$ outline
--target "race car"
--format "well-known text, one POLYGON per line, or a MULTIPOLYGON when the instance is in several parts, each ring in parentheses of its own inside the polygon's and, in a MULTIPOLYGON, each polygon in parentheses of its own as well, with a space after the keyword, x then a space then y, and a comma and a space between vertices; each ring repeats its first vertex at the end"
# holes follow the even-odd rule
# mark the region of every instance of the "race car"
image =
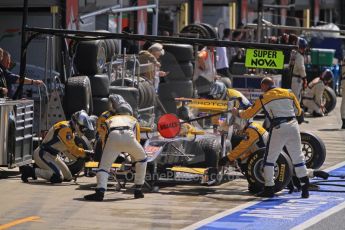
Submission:
MULTIPOLYGON (((189 99, 179 98, 177 101, 187 107, 198 109, 204 113, 208 113, 206 117, 190 119, 186 121, 181 120, 174 115, 168 114, 160 118, 164 122, 158 122, 157 126, 159 133, 153 133, 149 139, 144 143, 144 148, 148 156, 148 163, 146 179, 146 185, 153 190, 157 191, 157 186, 158 182, 167 181, 185 181, 196 182, 207 185, 213 185, 221 183, 229 176, 236 170, 240 170, 243 174, 250 175, 249 182, 258 189, 264 187, 264 182, 262 171, 265 149, 259 149, 248 157, 247 164, 242 171, 237 165, 233 165, 225 167, 218 167, 218 160, 238 144, 241 139, 233 133, 231 128, 226 132, 223 131, 216 134, 201 128, 197 121, 210 117, 218 117, 223 115, 223 119, 231 114, 227 112, 236 104, 236 100, 225 101, 205 99, 189 99)), ((316 136, 307 132, 301 133, 302 139, 303 151, 306 156, 308 167, 316 169, 322 166, 325 159, 326 151, 323 142, 316 136)), ((293 167, 287 152, 282 152, 276 163, 275 172, 276 191, 279 191, 286 187, 290 181, 293 174, 293 167)), ((134 171, 132 167, 130 156, 125 154, 114 163, 111 174, 118 183, 118 189, 123 188, 127 182, 132 180, 134 171)), ((85 164, 86 174, 92 174, 92 170, 97 170, 98 162, 89 162, 85 164)), ((142 129, 148 132, 153 131, 149 129, 142 129)))

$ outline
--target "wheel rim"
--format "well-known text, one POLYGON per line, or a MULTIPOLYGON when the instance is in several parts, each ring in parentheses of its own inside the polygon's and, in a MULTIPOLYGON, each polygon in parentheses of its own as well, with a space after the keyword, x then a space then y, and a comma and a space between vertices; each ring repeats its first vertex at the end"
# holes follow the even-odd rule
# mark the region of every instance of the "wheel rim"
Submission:
MULTIPOLYGON (((263 168, 264 170, 263 163, 263 159, 262 159, 258 161, 257 161, 254 166, 254 175, 257 180, 261 183, 264 184, 265 182, 264 178, 263 174, 264 176, 263 168)), ((279 172, 279 166, 278 168, 276 163, 274 166, 274 178, 278 178, 279 172)))
POLYGON ((106 53, 104 47, 100 47, 98 50, 97 57, 97 63, 99 70, 103 69, 104 66, 106 62, 106 53))
POLYGON ((331 101, 330 96, 326 91, 325 91, 324 90, 322 97, 322 104, 325 104, 326 109, 328 107, 327 104, 328 106, 330 99, 331 101))
POLYGON ((257 161, 255 165, 254 166, 254 175, 255 177, 259 182, 264 184, 263 169, 263 161, 262 159, 258 161, 257 161))
POLYGON ((302 152, 305 157, 305 159, 306 163, 310 163, 314 155, 314 150, 312 146, 313 145, 311 145, 307 142, 302 142, 302 152))

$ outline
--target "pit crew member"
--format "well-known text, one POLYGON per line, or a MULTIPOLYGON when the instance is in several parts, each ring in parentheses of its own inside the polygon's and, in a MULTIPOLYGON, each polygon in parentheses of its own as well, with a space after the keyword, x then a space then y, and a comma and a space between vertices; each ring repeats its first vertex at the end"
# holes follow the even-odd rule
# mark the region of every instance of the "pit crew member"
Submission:
POLYGON ((304 59, 304 54, 308 44, 306 40, 303 38, 299 38, 298 43, 298 51, 297 51, 292 59, 294 59, 293 64, 293 69, 291 83, 291 89, 297 98, 299 102, 301 101, 301 97, 302 89, 306 88, 307 84, 306 73, 304 59))
POLYGON ((61 153, 69 158, 69 159, 84 158, 91 154, 93 150, 85 150, 77 146, 74 140, 75 135, 82 136, 88 131, 92 131, 93 127, 86 112, 82 110, 73 114, 70 121, 62 121, 57 123, 50 128, 47 134, 39 147, 34 151, 33 158, 35 162, 35 166, 33 167, 27 165, 20 168, 22 182, 28 182, 28 178, 31 177, 36 180, 37 176, 53 183, 60 183, 63 181, 68 181, 72 180, 72 175, 69 169, 60 156, 61 153))
MULTIPOLYGON (((227 155, 219 160, 219 165, 224 167, 227 163, 232 164, 237 160, 242 171, 246 175, 247 167, 247 161, 248 157, 256 151, 262 148, 266 147, 268 139, 268 132, 263 128, 261 124, 246 119, 242 119, 238 117, 233 117, 233 121, 229 122, 234 126, 234 129, 236 136, 241 138, 241 140, 237 146, 227 153, 227 155)), ((319 177, 325 179, 330 175, 326 172, 318 170, 308 169, 308 178, 319 177)), ((249 183, 248 190, 252 193, 257 193, 261 191, 259 191, 249 183)), ((228 129, 227 124, 223 124, 225 125, 221 128, 226 130, 228 129)))
POLYGON ((296 175, 301 182, 302 198, 309 198, 309 179, 307 176, 307 169, 305 165, 305 159, 301 149, 301 141, 299 127, 295 116, 300 116, 302 113, 299 103, 295 95, 290 90, 274 87, 274 83, 272 79, 266 76, 261 82, 261 89, 264 93, 257 99, 253 105, 244 111, 240 111, 236 108, 232 108, 233 115, 242 118, 249 119, 253 117, 263 109, 271 124, 268 145, 268 151, 265 156, 264 171, 265 185, 264 190, 257 196, 264 197, 274 197, 274 165, 278 157, 284 146, 287 148, 294 166, 296 175))
POLYGON ((96 176, 97 178, 97 187, 94 194, 84 196, 84 200, 101 201, 104 199, 104 194, 107 188, 107 183, 110 169, 112 164, 121 152, 125 152, 131 155, 132 160, 135 164, 135 175, 134 184, 135 182, 134 198, 144 198, 141 188, 144 183, 147 163, 146 160, 146 154, 143 148, 140 144, 140 130, 139 123, 133 116, 133 112, 131 107, 124 99, 121 95, 113 94, 109 96, 109 100, 115 110, 115 115, 111 116, 105 120, 105 126, 103 126, 106 132, 105 144, 103 152, 96 176))
POLYGON ((309 83, 307 88, 306 88, 303 96, 302 97, 302 101, 304 106, 310 114, 311 114, 316 117, 320 117, 324 116, 324 106, 322 102, 322 96, 325 89, 325 86, 329 84, 332 81, 333 77, 333 73, 328 69, 326 69, 322 74, 321 76, 316 78, 309 83))

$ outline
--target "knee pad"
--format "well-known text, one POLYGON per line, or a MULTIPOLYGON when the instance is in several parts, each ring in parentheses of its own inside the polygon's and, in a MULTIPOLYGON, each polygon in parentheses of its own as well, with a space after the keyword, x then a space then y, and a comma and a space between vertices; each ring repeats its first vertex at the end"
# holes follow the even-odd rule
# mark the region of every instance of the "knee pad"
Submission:
POLYGON ((62 183, 63 180, 62 180, 61 176, 54 173, 50 179, 50 182, 53 183, 62 183))

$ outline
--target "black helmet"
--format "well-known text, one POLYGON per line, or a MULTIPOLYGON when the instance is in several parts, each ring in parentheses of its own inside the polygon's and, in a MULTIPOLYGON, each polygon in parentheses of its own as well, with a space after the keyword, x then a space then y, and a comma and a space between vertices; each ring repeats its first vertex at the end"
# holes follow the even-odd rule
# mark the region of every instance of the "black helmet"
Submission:
POLYGON ((303 49, 307 48, 308 44, 307 40, 303 38, 299 38, 298 41, 298 48, 303 49))
POLYGON ((328 82, 332 80, 334 76, 333 75, 332 71, 329 69, 327 69, 322 73, 321 78, 323 81, 328 82))
POLYGON ((88 132, 89 131, 94 131, 94 128, 90 119, 90 118, 87 113, 83 110, 82 110, 73 114, 71 118, 71 123, 73 127, 77 132, 81 132, 81 134, 84 134, 88 132))
POLYGON ((119 114, 128 114, 132 116, 133 116, 133 110, 131 106, 121 95, 117 94, 113 94, 109 95, 109 102, 110 106, 109 110, 114 113, 119 114))

